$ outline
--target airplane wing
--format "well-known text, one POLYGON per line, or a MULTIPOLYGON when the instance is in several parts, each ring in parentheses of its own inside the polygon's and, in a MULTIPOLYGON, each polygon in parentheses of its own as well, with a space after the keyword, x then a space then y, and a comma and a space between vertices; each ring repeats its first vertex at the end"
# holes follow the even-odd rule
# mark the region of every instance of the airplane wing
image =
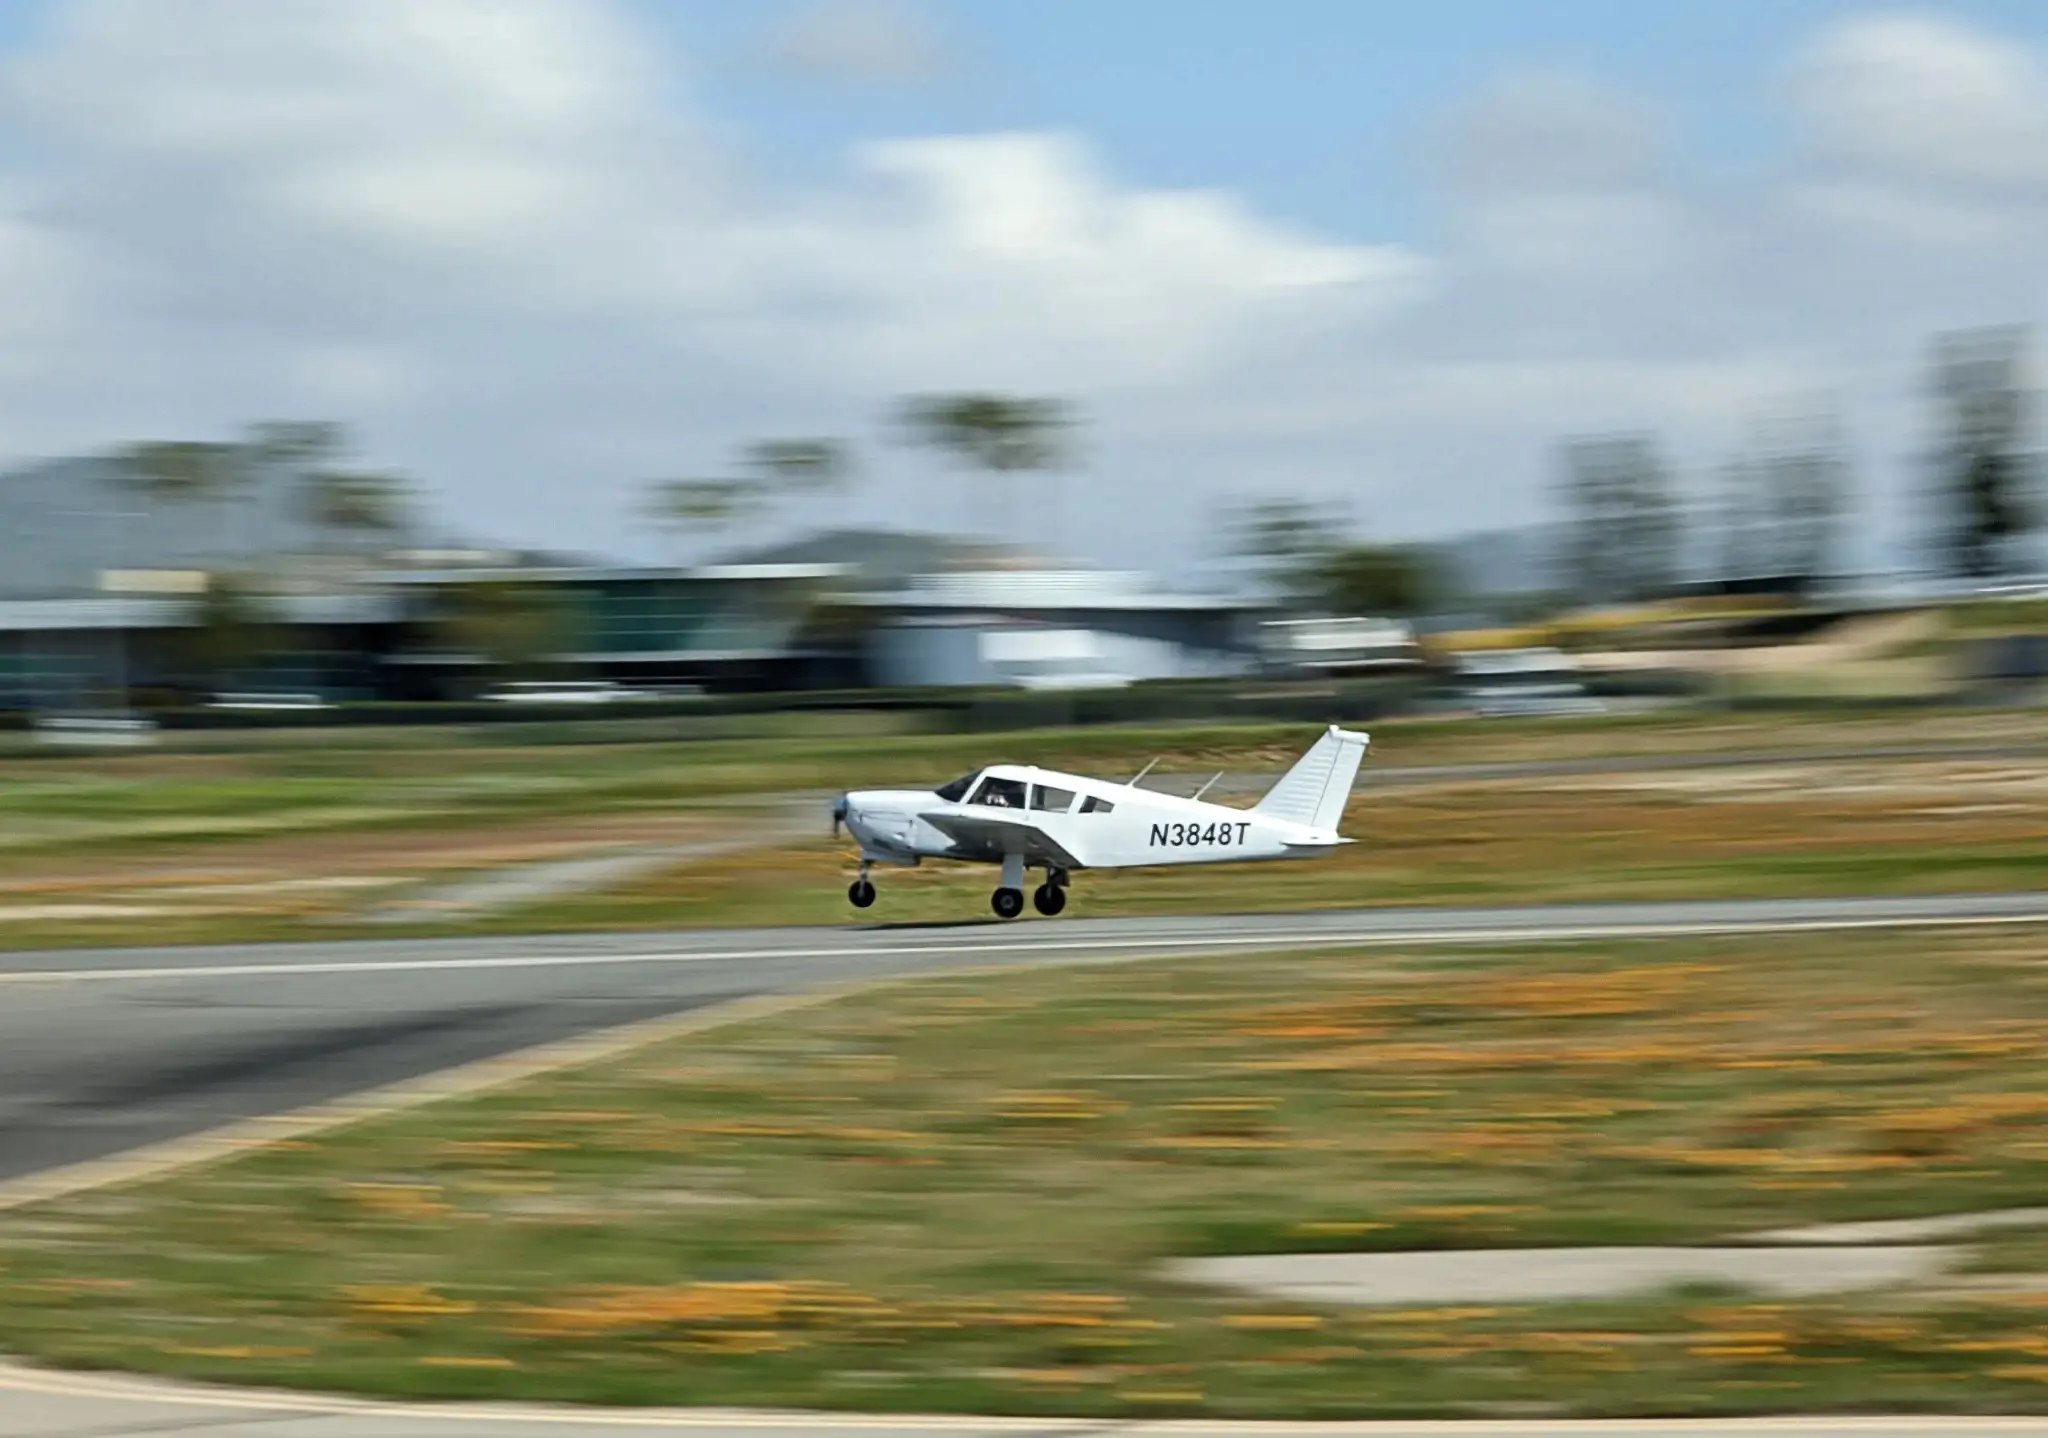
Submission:
POLYGON ((1063 869, 1076 869, 1086 867, 1046 833, 1039 824, 1021 816, 1015 819, 983 814, 967 814, 956 811, 923 812, 920 817, 944 834, 961 848, 996 859, 1013 852, 1022 854, 1027 864, 1050 864, 1063 869))

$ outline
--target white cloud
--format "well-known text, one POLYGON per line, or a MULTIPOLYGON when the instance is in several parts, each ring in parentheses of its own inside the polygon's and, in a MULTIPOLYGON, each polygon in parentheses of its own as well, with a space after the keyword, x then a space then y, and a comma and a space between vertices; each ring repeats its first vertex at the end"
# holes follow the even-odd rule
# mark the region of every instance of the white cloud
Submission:
POLYGON ((771 31, 766 44, 767 57, 780 68, 806 78, 845 83, 876 85, 914 84, 935 79, 956 66, 958 58, 927 10, 909 0, 812 0, 785 15, 771 31))
POLYGON ((2031 49, 1944 17, 1912 13, 1879 13, 1845 18, 1822 31, 1798 59, 1791 72, 1791 93, 1821 156, 1846 166, 1904 180, 1975 186, 2039 188, 2048 179, 2048 73, 2031 49))
POLYGON ((451 469, 454 508, 527 534, 617 534, 590 521, 591 492, 538 493, 532 509, 493 502, 510 469, 617 463, 592 437, 651 462, 666 435, 670 466, 717 463, 714 453, 807 396, 827 413, 872 412, 903 389, 1005 383, 1104 396, 1183 381, 1337 311, 1375 312, 1402 295, 1415 267, 1404 253, 1287 234, 1222 194, 1149 191, 1118 182, 1076 136, 1015 134, 910 139, 867 147, 826 185, 777 193, 744 182, 733 145, 693 108, 682 73, 621 8, 579 0, 193 0, 174 9, 143 0, 71 0, 40 43, 4 72, 6 118, 46 162, 0 217, 0 277, 15 315, 37 290, 30 271, 78 269, 95 300, 65 313, 57 340, 81 358, 121 367, 120 394, 61 392, 34 406, 4 405, 14 446, 96 443, 126 425, 221 425, 260 414, 349 405, 369 429, 451 469))

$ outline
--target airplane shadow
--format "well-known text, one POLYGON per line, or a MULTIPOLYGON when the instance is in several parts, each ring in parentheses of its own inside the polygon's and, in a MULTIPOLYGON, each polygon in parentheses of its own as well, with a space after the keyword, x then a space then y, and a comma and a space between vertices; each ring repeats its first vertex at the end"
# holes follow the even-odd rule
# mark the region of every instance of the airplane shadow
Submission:
POLYGON ((966 927, 1001 927, 1005 921, 993 917, 983 918, 965 918, 954 920, 900 921, 874 923, 848 926, 859 931, 878 932, 938 929, 954 929, 966 927))

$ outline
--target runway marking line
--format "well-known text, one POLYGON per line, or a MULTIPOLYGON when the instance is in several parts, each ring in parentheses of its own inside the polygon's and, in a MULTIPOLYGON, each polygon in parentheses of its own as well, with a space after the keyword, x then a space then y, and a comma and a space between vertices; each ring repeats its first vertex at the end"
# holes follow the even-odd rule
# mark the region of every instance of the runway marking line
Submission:
POLYGON ((2028 925, 2048 923, 2048 904, 2039 910, 2005 914, 1915 914, 1798 918, 1767 917, 1547 925, 1531 924, 1445 929, 1279 929, 1220 935, 1170 934, 1141 938, 1025 939, 929 944, 711 950, 652 950, 617 953, 516 955, 375 960, 333 960, 150 967, 0 970, 0 985, 97 983, 403 972, 605 967, 645 964, 677 965, 754 960, 826 959, 1116 950, 1187 952, 1207 948, 1292 948, 1322 943, 1351 945, 1434 944, 1460 946, 1493 943, 1706 936, 1736 934, 2028 925))

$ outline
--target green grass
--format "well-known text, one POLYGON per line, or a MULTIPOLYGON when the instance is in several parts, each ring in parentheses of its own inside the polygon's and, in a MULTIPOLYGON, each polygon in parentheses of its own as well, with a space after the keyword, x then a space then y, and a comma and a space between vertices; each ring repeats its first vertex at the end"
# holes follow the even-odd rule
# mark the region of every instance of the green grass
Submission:
MULTIPOLYGON (((1160 756, 1165 770, 1282 769, 1314 735, 1312 725, 1107 726, 991 735, 873 734, 857 715, 844 735, 776 735, 769 715, 766 737, 580 744, 495 743, 464 732, 391 737, 347 731, 239 751, 33 757, 0 762, 0 842, 17 855, 80 855, 132 847, 198 846, 287 832, 332 831, 570 814, 653 811, 712 800, 791 791, 935 783, 983 763, 1009 758, 1121 776, 1160 756)), ((1593 719, 1468 722, 1410 719, 1375 725, 1374 767, 1753 749, 1780 751, 1875 743, 2037 740, 2034 716, 1967 712, 1850 716, 1823 709, 1809 713, 1712 716, 1662 714, 1593 719)))
MULTIPOLYGON (((1820 766, 1757 792, 1718 774, 1664 776, 1667 786, 1538 779, 1443 788, 1368 790, 1353 799, 1343 829, 1360 841, 1316 860, 1235 867, 1082 872, 1075 876, 1069 913, 1078 916, 1230 911, 1265 912, 1404 904, 1471 904, 1881 895, 2029 890, 2048 884, 2043 808, 2038 798, 2011 799, 2004 771, 1889 764, 1874 783, 1865 769, 1820 766)), ((812 844, 679 866, 603 892, 566 897, 483 922, 486 930, 648 928, 719 924, 905 922, 983 917, 993 880, 987 867, 933 863, 914 870, 875 869, 881 899, 860 915, 844 905, 853 851, 821 838, 812 844)))
MULTIPOLYGON (((0 1220, 0 1343, 53 1362, 400 1395, 1133 1415, 1321 1416, 2048 1409, 2036 1308, 2002 1294, 1901 1290, 1830 1301, 1763 1302, 1700 1289, 1609 1303, 1347 1312, 1218 1296, 1161 1275, 1173 1256, 1277 1249, 1708 1240, 1796 1222, 1916 1215, 2028 1202, 2048 1190, 2048 988, 2033 934, 1956 934, 1420 953, 1332 954, 1043 970, 917 981, 312 1140, 132 1192, 88 1197, 0 1220)), ((2035 1234, 1987 1239, 1984 1261, 2048 1294, 2048 1255, 2035 1234)))
MULTIPOLYGON (((1265 912, 1404 904, 1462 904, 1962 893, 2039 889, 2048 878, 2043 803, 2025 770, 2010 761, 1828 762, 1768 769, 1672 771, 1651 775, 1535 777, 1425 786, 1377 786, 1370 769, 1344 823, 1359 842, 1312 861, 1230 867, 1080 873, 1069 912, 1078 917, 1205 911, 1265 912)), ((815 840, 684 863, 605 890, 566 896, 469 920, 413 923, 379 930, 383 935, 649 929, 726 925, 972 920, 985 916, 991 870, 936 862, 914 870, 879 869, 879 905, 858 915, 843 902, 854 852, 829 838, 822 800, 815 840)), ((345 897, 242 914, 181 913, 206 906, 205 891, 123 890, 117 877, 85 890, 19 888, 15 906, 48 902, 146 904, 151 915, 19 917, 0 929, 0 947, 360 937, 345 897)), ((549 777, 511 771, 492 776, 445 776, 433 782, 503 800, 508 822, 549 777)), ((457 819, 424 809, 382 827, 434 834, 457 819)), ((165 839, 159 852, 182 855, 200 872, 217 847, 178 848, 165 839)), ((744 801, 702 799, 693 804, 730 806, 723 823, 755 822, 744 801)), ((623 802, 636 802, 646 782, 612 774, 623 802)), ((346 859, 349 873, 377 870, 375 850, 346 859)), ((576 812, 565 798, 550 819, 576 812)))

